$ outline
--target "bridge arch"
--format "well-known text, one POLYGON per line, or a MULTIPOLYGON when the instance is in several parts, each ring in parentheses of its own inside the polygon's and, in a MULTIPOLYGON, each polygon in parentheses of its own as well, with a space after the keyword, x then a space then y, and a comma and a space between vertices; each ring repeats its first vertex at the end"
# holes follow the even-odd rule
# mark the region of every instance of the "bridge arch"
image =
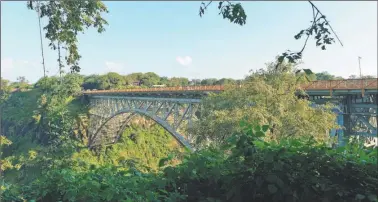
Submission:
POLYGON ((127 117, 119 131, 118 130, 117 138, 119 138, 123 131, 124 131, 125 127, 130 120, 136 115, 138 114, 147 117, 151 119, 161 126, 169 133, 182 145, 190 150, 193 150, 190 144, 185 138, 169 125, 167 121, 153 114, 147 113, 149 112, 141 109, 123 109, 114 113, 110 116, 105 119, 105 120, 95 132, 93 135, 94 138, 98 135, 102 128, 107 125, 107 123, 117 116, 127 113, 131 114, 127 117))

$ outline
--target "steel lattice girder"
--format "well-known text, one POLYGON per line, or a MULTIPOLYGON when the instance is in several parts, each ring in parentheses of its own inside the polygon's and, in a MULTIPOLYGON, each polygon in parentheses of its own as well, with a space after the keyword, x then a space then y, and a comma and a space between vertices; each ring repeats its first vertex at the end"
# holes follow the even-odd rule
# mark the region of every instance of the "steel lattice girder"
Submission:
POLYGON ((167 130, 170 133, 183 145, 190 149, 191 147, 189 138, 183 136, 178 132, 185 121, 189 126, 191 122, 195 118, 194 113, 198 110, 200 99, 165 98, 159 98, 116 96, 90 96, 90 113, 91 115, 88 146, 93 147, 102 144, 111 144, 117 141, 128 123, 135 114, 139 114, 148 117, 152 119, 167 130))
POLYGON ((378 109, 377 100, 377 95, 373 94, 358 95, 346 94, 347 95, 339 96, 326 97, 316 96, 312 96, 312 101, 319 104, 323 104, 327 102, 331 102, 339 106, 343 109, 344 121, 346 131, 351 135, 367 136, 373 137, 377 137, 377 117, 378 109))

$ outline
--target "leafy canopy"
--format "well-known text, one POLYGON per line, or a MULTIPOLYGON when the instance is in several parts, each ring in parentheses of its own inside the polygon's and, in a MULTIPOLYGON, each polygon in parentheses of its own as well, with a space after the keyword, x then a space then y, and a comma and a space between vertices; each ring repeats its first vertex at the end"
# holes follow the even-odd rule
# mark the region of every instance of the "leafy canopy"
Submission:
POLYGON ((45 37, 50 41, 49 46, 54 50, 60 51, 60 47, 67 50, 68 55, 65 59, 67 65, 70 66, 72 72, 80 72, 79 62, 81 57, 79 54, 77 45, 78 41, 77 36, 79 32, 84 33, 85 29, 92 27, 96 28, 99 33, 105 32, 105 27, 108 23, 101 15, 104 13, 108 12, 106 7, 100 0, 87 0, 85 1, 48 1, 44 2, 28 1, 27 7, 32 10, 39 10, 40 15, 39 17, 48 19, 48 24, 43 28, 46 32, 45 37))
POLYGON ((331 105, 327 105, 320 107, 315 107, 307 100, 298 98, 298 92, 299 86, 303 81, 299 79, 295 74, 295 67, 290 64, 281 64, 277 70, 276 63, 269 63, 266 68, 253 73, 245 79, 241 87, 233 85, 227 86, 225 92, 211 95, 203 100, 203 106, 200 111, 200 117, 188 131, 192 135, 197 138, 197 146, 203 146, 209 142, 216 145, 222 145, 229 136, 236 132, 240 132, 240 128, 237 123, 242 119, 245 118, 250 122, 262 125, 267 124, 272 126, 266 137, 269 141, 278 142, 289 138, 293 138, 314 136, 316 141, 329 141, 327 131, 333 128, 337 128, 334 121, 336 115, 331 112, 331 105))

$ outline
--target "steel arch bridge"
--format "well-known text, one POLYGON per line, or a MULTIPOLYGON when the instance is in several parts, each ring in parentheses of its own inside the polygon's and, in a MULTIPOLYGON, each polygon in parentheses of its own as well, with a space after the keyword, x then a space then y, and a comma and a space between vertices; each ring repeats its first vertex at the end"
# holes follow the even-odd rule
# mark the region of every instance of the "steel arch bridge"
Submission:
MULTIPOLYGON (((186 127, 190 127, 193 120, 197 119, 197 115, 200 105, 201 98, 208 95, 210 92, 217 93, 224 91, 224 86, 190 86, 186 87, 154 88, 149 88, 118 90, 83 91, 84 98, 90 101, 90 125, 88 130, 89 134, 88 147, 95 147, 102 143, 109 144, 115 143, 120 137, 131 119, 137 114, 150 118, 167 130, 175 138, 184 146, 190 149, 194 139, 189 134, 183 135, 186 127)), ((306 91, 310 100, 317 104, 322 104, 329 101, 340 106, 341 110, 338 114, 338 124, 345 128, 341 131, 351 134, 374 137, 377 137, 378 112, 378 88, 377 79, 363 79, 359 80, 348 80, 318 81, 303 85, 301 88, 306 91), (357 131, 353 129, 357 126, 365 129, 357 131)))
POLYGON ((99 145, 102 143, 108 144, 115 143, 121 136, 131 119, 138 114, 151 119, 164 128, 181 144, 191 150, 191 136, 184 136, 179 131, 183 131, 185 126, 190 126, 192 121, 196 118, 195 112, 197 111, 199 107, 200 99, 190 98, 165 98, 143 97, 113 96, 90 96, 90 121, 88 147, 94 147, 99 145))

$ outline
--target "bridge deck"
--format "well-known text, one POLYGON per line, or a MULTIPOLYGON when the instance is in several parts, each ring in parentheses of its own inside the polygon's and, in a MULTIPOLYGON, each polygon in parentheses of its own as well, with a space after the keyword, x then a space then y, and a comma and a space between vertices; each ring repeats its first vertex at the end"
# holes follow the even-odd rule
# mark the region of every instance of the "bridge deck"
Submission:
MULTIPOLYGON (((321 95, 340 94, 338 95, 347 94, 358 94, 371 93, 375 94, 378 93, 378 79, 350 79, 346 80, 329 80, 315 81, 301 85, 301 89, 303 89, 311 95, 321 95)), ((225 87, 221 85, 214 85, 212 86, 187 86, 156 88, 141 88, 133 89, 111 90, 84 91, 83 94, 89 95, 104 94, 119 94, 152 93, 181 93, 218 92, 224 91, 225 87)))

